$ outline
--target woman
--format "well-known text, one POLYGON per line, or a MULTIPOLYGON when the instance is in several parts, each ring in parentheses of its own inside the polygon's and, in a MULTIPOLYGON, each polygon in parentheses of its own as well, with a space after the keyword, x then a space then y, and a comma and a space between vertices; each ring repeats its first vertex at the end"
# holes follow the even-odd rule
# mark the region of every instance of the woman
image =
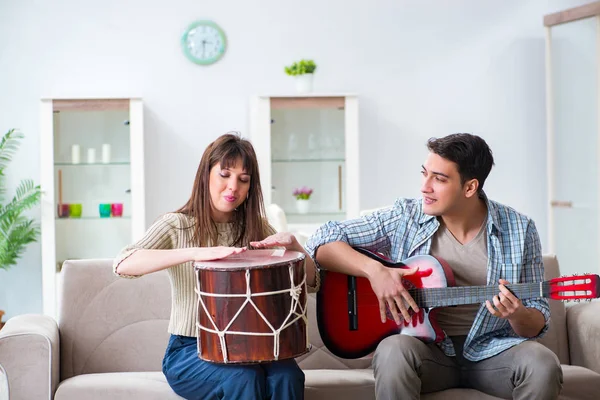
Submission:
MULTIPOLYGON (((172 294, 172 308, 168 330, 171 335, 163 361, 163 371, 169 384, 177 394, 187 399, 303 399, 305 376, 294 360, 244 366, 209 363, 198 358, 196 325, 197 313, 193 262, 221 259, 245 251, 248 245, 258 248, 280 246, 307 254, 294 236, 288 233, 275 233, 266 221, 256 154, 250 142, 232 134, 225 134, 209 145, 203 154, 196 176, 191 196, 185 205, 175 212, 165 214, 153 224, 141 240, 123 250, 114 261, 114 272, 123 277, 135 277, 166 269, 171 280, 172 294)), ((307 283, 311 290, 316 290, 315 264, 306 256, 307 283)))

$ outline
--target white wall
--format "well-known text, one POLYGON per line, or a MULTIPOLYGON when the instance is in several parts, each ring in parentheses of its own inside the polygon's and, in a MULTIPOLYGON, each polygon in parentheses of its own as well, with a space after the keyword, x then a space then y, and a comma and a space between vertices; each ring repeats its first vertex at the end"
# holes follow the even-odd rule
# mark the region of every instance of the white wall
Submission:
MULTIPOLYGON (((9 173, 9 189, 25 176, 39 180, 39 98, 44 97, 142 97, 145 102, 147 202, 148 223, 161 213, 176 208, 187 199, 199 159, 207 143, 229 129, 247 133, 248 99, 253 94, 293 91, 293 83, 283 72, 284 65, 302 57, 314 58, 318 64, 316 89, 329 92, 354 92, 360 94, 362 208, 369 208, 391 203, 396 196, 419 194, 419 168, 425 156, 425 139, 458 131, 478 133, 491 143, 497 163, 486 185, 491 197, 510 204, 534 218, 545 242, 545 143, 543 14, 579 5, 585 1, 459 0, 416 1, 400 0, 306 0, 301 3, 277 0, 211 2, 192 0, 153 1, 145 0, 107 0, 100 2, 74 0, 0 1, 0 133, 17 126, 28 136, 9 173), (229 50, 220 63, 210 67, 195 66, 183 56, 179 42, 186 25, 201 17, 214 20, 224 28, 229 42, 229 50)), ((41 311, 40 245, 32 245, 17 267, 0 273, 0 307, 11 315, 41 311)))

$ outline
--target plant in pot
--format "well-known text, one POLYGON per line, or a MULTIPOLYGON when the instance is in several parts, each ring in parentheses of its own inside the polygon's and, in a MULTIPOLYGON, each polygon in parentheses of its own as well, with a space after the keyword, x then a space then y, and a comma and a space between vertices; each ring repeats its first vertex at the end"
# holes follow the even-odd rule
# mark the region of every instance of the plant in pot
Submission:
MULTIPOLYGON (((23 213, 39 203, 41 196, 41 190, 39 185, 35 185, 32 179, 22 180, 18 185, 15 193, 11 200, 5 203, 6 197, 6 168, 19 147, 20 141, 24 137, 22 133, 12 128, 0 139, 0 269, 7 270, 16 264, 18 259, 28 244, 36 241, 39 234, 39 227, 32 218, 26 217, 23 213)), ((1 317, 4 312, 0 312, 0 328, 2 324, 1 317)))
POLYGON ((295 62, 289 66, 285 66, 285 72, 287 75, 295 77, 296 81, 296 90, 300 93, 307 93, 312 91, 313 82, 313 78, 315 71, 317 67, 313 60, 308 60, 302 59, 302 60, 295 62))
POLYGON ((301 214, 305 214, 309 212, 310 208, 310 197, 314 191, 308 187, 302 186, 304 187, 294 189, 293 195, 296 197, 296 205, 297 211, 301 214))

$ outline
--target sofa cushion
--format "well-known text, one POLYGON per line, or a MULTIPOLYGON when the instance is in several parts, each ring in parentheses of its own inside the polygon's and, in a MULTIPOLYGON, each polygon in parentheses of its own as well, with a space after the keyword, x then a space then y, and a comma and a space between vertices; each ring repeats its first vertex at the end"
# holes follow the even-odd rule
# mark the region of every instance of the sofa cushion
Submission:
MULTIPOLYGON (((316 370, 306 370, 305 396, 306 400, 330 400, 334 399, 355 400, 375 400, 375 391, 373 369, 357 369, 341 371, 337 370, 316 370)), ((444 391, 420 395, 422 400, 500 400, 499 398, 485 394, 476 390, 470 389, 450 389, 444 391)))
POLYGON ((486 394, 477 390, 471 389, 455 388, 457 389, 452 389, 426 394, 421 395, 421 400, 487 400, 503 400, 497 397, 486 394))
MULTIPOLYGON (((168 385, 162 372, 128 372, 122 373, 87 374, 74 377, 61 382, 55 396, 55 400, 98 400, 102 399, 123 400, 137 399, 154 400, 181 400, 168 385)), ((357 369, 344 371, 324 369, 305 370, 306 379, 305 400, 357 399, 364 400, 375 399, 374 382, 372 369, 357 369)), ((582 367, 562 365, 565 383, 559 400, 596 400, 600 391, 600 375, 582 367)), ((422 400, 494 400, 498 398, 470 389, 451 389, 445 391, 421 395, 422 400)))
POLYGON ((167 330, 170 311, 171 288, 166 272, 162 271, 144 276, 138 279, 124 279, 112 274, 112 259, 100 260, 73 260, 64 262, 61 276, 63 280, 60 305, 59 323, 61 346, 61 379, 66 379, 80 374, 114 372, 160 371, 162 359, 169 337, 167 330))
POLYGON ((305 370, 305 400, 330 400, 334 399, 355 400, 364 400, 375 399, 374 378, 372 369, 355 369, 342 371, 330 369, 314 369, 310 370, 305 370))
POLYGON ((162 372, 125 372, 123 373, 106 373, 86 374, 73 377, 65 380, 61 382, 55 395, 55 400, 102 400, 106 399, 117 400, 129 400, 133 399, 156 400, 181 400, 182 398, 173 391, 168 384, 162 372))
POLYGON ((564 385, 559 398, 561 400, 597 400, 600 396, 600 374, 597 373, 589 369, 578 366, 562 365, 564 385))

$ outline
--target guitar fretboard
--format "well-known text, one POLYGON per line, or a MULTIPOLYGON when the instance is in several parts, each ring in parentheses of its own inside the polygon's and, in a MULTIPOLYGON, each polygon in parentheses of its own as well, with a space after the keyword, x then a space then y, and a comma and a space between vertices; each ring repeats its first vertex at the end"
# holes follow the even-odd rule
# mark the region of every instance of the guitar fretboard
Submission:
MULTIPOLYGON (((410 289, 408 291, 419 307, 425 308, 482 303, 488 300, 492 301, 493 297, 501 292, 496 284, 489 286, 474 286, 454 287, 432 288, 410 289)), ((542 298, 548 296, 550 286, 548 282, 540 283, 528 283, 507 285, 507 288, 520 299, 542 298)))

